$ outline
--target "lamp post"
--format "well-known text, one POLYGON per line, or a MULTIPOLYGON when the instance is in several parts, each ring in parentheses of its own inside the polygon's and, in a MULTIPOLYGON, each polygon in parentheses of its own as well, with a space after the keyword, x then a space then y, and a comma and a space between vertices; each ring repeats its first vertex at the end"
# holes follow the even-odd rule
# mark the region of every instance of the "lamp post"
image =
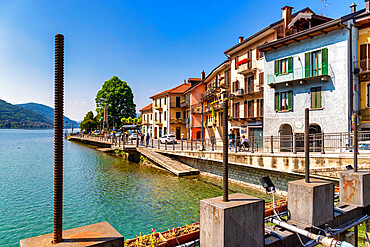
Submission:
POLYGON ((225 97, 223 101, 223 199, 224 203, 229 201, 228 196, 228 138, 227 134, 228 124, 228 99, 226 98, 226 94, 223 96, 225 97))

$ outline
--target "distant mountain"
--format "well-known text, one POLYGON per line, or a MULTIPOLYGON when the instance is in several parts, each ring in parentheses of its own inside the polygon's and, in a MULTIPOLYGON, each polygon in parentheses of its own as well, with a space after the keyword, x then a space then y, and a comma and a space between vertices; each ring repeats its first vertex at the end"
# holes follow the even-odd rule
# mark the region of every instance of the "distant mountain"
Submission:
MULTIPOLYGON (((48 106, 42 104, 34 103, 28 103, 24 104, 17 104, 16 106, 22 107, 29 110, 33 111, 44 116, 52 121, 53 124, 54 120, 54 109, 48 106)), ((78 128, 79 127, 79 123, 69 118, 64 116, 64 123, 69 129, 70 127, 71 129, 72 123, 74 128, 78 128), (66 121, 68 122, 66 125, 66 121)))
POLYGON ((0 128, 53 128, 53 121, 46 117, 31 110, 23 108, 19 106, 13 105, 2 100, 0 100, 0 128))

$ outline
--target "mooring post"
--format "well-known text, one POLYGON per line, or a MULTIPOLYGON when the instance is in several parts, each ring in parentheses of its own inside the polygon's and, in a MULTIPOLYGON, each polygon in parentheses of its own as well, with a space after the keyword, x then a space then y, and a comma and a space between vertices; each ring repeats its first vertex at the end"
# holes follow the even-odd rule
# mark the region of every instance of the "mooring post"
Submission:
POLYGON ((271 135, 271 141, 270 139, 271 143, 271 151, 269 152, 274 153, 273 148, 273 135, 271 135))
POLYGON ((223 106, 223 157, 223 199, 224 203, 229 201, 228 196, 228 136, 227 132, 228 126, 228 99, 224 99, 223 106))
POLYGON ((167 150, 167 141, 165 141, 165 150, 167 150))
POLYGON ((63 203, 63 118, 64 96, 64 36, 61 34, 55 34, 55 85, 54 114, 54 191, 53 214, 53 243, 59 243, 63 241, 62 237, 63 203))
POLYGON ((152 148, 154 148, 154 139, 153 138, 151 139, 152 143, 152 148))
POLYGON ((139 135, 137 135, 137 138, 136 147, 139 147, 139 135))
POLYGON ((310 183, 309 172, 309 108, 306 108, 305 111, 305 123, 304 142, 305 160, 305 181, 306 183, 310 183))
POLYGON ((293 133, 293 154, 296 154, 297 152, 296 141, 297 143, 296 139, 297 141, 297 133, 293 133))
POLYGON ((353 142, 354 148, 354 172, 357 172, 358 170, 358 138, 358 133, 357 118, 357 114, 355 111, 354 116, 354 144, 353 142))
POLYGON ((183 139, 181 139, 181 151, 183 151, 183 139))
POLYGON ((157 139, 158 149, 160 149, 160 143, 159 139, 157 139))
POLYGON ((193 151, 193 139, 191 139, 191 151, 193 151))
POLYGON ((175 141, 173 141, 172 145, 173 143, 173 150, 175 150, 175 141))

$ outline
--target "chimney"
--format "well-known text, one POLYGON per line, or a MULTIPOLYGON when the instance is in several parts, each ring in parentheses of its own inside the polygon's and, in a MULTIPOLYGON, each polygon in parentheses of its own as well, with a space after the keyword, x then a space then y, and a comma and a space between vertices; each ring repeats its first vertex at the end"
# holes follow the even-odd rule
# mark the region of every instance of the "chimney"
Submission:
POLYGON ((355 13, 356 11, 356 6, 357 6, 354 2, 350 5, 351 11, 351 13, 355 13))
POLYGON ((366 4, 366 12, 369 12, 370 8, 370 4, 369 0, 365 0, 366 4))
POLYGON ((284 21, 284 27, 286 28, 289 24, 291 22, 292 12, 293 7, 287 6, 286 6, 282 8, 282 18, 284 21))
POLYGON ((205 78, 205 74, 204 69, 201 74, 201 79, 203 82, 205 78))
POLYGON ((242 37, 241 35, 239 38, 239 43, 241 43, 244 39, 243 35, 242 37))
POLYGON ((184 84, 186 84, 186 79, 184 79, 184 84))

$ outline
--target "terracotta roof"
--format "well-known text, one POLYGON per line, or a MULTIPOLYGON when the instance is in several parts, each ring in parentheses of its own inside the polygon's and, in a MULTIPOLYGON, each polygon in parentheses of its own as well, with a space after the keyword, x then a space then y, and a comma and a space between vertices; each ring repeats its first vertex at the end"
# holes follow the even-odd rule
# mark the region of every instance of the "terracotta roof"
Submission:
POLYGON ((193 81, 202 81, 202 79, 200 78, 190 78, 189 77, 188 82, 193 81))
POLYGON ((149 98, 152 98, 157 97, 165 94, 174 93, 182 93, 186 91, 187 89, 191 87, 191 83, 185 83, 183 84, 182 84, 176 87, 162 92, 154 95, 149 98))
POLYGON ((148 105, 141 109, 140 111, 143 111, 152 110, 152 103, 148 105))

